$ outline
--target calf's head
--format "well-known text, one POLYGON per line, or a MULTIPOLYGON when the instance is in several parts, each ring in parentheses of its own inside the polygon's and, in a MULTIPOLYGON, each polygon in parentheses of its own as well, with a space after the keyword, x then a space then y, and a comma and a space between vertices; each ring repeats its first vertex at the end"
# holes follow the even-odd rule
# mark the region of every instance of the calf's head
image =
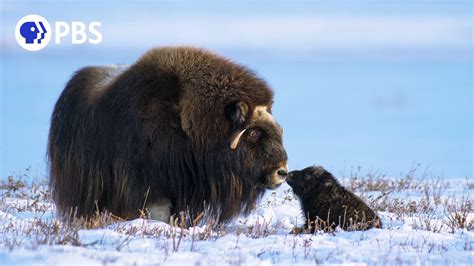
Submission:
POLYGON ((250 106, 243 102, 236 102, 228 105, 226 109, 227 115, 231 122, 231 131, 228 145, 236 162, 234 170, 239 177, 258 187, 268 189, 275 189, 284 182, 288 175, 287 159, 287 155, 282 142, 282 138, 283 130, 273 117, 271 113, 271 107, 262 105, 254 106, 250 106))
POLYGON ((288 177, 287 182, 292 188, 295 194, 300 196, 305 195, 314 188, 318 185, 323 183, 325 179, 326 180, 331 180, 331 174, 320 167, 311 166, 301 170, 295 170, 290 172, 288 177))

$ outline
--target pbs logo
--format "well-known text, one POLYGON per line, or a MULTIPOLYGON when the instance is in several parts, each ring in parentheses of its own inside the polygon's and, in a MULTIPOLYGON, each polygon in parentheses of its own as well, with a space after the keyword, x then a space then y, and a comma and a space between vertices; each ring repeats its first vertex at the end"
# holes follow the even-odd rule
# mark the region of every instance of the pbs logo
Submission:
POLYGON ((47 46, 51 39, 52 34, 50 25, 46 19, 38 15, 31 14, 33 15, 28 15, 19 20, 16 26, 15 32, 15 36, 18 43, 21 47, 29 51, 37 51, 42 49, 47 46))
MULTIPOLYGON (((20 19, 17 24, 15 30, 15 36, 18 43, 21 47, 29 51, 37 51, 42 49, 48 45, 53 35, 52 28, 46 19, 39 15, 31 14, 20 19)), ((70 37, 71 44, 76 45, 84 44, 87 42, 94 45, 102 42, 102 33, 98 30, 101 26, 101 22, 94 21, 87 24, 83 22, 79 21, 66 22, 62 21, 56 21, 54 24, 54 33, 56 46, 57 45, 61 44, 64 38, 70 37)))

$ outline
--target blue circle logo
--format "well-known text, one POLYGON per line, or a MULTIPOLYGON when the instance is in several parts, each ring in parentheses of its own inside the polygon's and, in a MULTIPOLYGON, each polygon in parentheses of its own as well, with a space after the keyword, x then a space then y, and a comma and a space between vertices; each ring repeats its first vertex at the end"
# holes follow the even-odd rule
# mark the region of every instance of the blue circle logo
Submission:
POLYGON ((26 16, 19 20, 16 26, 15 31, 15 36, 18 43, 21 47, 29 51, 37 51, 42 49, 47 46, 51 38, 52 33, 50 25, 46 19, 38 15, 32 14, 26 16))

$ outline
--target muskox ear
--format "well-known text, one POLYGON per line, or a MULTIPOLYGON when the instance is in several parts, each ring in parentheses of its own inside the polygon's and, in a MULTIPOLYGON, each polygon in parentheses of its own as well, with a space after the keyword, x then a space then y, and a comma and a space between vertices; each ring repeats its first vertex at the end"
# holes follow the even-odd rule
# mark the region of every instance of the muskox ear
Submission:
POLYGON ((248 114, 248 105, 244 102, 235 102, 237 103, 232 103, 226 106, 226 114, 229 118, 231 121, 234 128, 238 127, 244 123, 248 114))

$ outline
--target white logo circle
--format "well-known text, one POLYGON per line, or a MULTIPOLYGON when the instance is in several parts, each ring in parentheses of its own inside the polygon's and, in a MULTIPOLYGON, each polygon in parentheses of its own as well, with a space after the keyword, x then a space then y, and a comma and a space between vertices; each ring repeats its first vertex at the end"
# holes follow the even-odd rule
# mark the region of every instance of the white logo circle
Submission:
POLYGON ((52 34, 51 27, 47 20, 41 16, 33 14, 30 14, 20 19, 16 25, 15 32, 15 37, 19 45, 23 48, 29 51, 37 51, 43 49, 49 42, 51 38, 52 34))

